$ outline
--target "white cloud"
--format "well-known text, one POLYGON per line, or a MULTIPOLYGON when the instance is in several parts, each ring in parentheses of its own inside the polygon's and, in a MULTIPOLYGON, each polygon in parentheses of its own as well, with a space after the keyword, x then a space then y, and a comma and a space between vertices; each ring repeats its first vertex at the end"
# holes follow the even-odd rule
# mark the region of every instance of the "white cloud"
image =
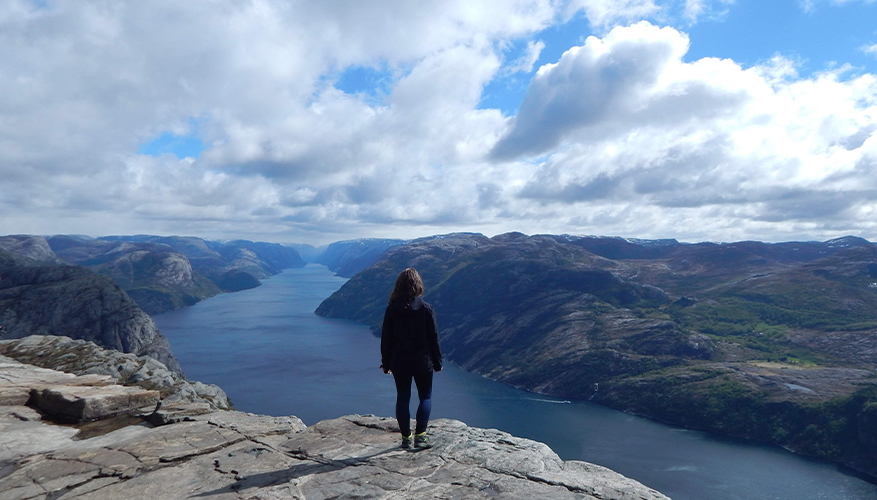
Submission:
MULTIPOLYGON (((546 213, 548 207, 569 206, 569 211, 637 215, 615 225, 637 234, 677 234, 679 221, 696 216, 701 221, 685 229, 706 232, 706 219, 717 228, 727 223, 727 239, 757 237, 770 225, 781 226, 784 233, 835 227, 876 229, 870 220, 857 218, 875 207, 877 158, 877 78, 870 74, 844 79, 841 70, 799 80, 790 62, 777 57, 766 66, 745 69, 730 60, 704 59, 688 63, 682 59, 687 49, 687 37, 674 30, 641 23, 625 28, 615 28, 602 39, 590 37, 583 46, 570 49, 556 65, 543 66, 531 84, 520 110, 491 154, 500 164, 518 157, 543 156, 518 196, 532 201, 531 210, 546 213)), ((565 218, 567 223, 597 225, 600 220, 565 218)))
POLYGON ((660 12, 662 8, 656 4, 654 0, 571 0, 567 6, 567 17, 582 9, 593 26, 600 27, 609 27, 652 16, 660 12))
POLYGON ((861 47, 861 49, 864 53, 869 54, 877 55, 877 44, 874 45, 866 46, 861 47))
POLYGON ((213 234, 236 227, 232 221, 273 210, 281 216, 301 216, 306 200, 324 204, 313 212, 328 218, 344 200, 344 188, 378 171, 410 170, 413 162, 439 165, 484 153, 483 139, 494 137, 500 113, 475 110, 482 86, 500 66, 494 42, 537 32, 556 16, 549 0, 531 0, 473 3, 466 0, 417 2, 398 1, 333 3, 318 1, 291 3, 271 0, 236 1, 58 2, 39 10, 28 0, 12 0, 0 6, 0 193, 6 231, 99 232, 108 226, 74 228, 55 214, 86 214, 78 224, 87 226, 94 213, 116 202, 116 215, 128 214, 129 223, 155 227, 156 218, 169 221, 174 217, 157 215, 173 210, 183 219, 203 217, 216 221, 213 234), (334 89, 323 77, 353 64, 370 65, 381 60, 398 74, 387 105, 374 107, 334 89), (199 132, 208 147, 201 159, 186 167, 186 178, 167 174, 183 166, 139 158, 138 147, 166 130, 186 134, 192 117, 199 119, 199 132), (124 177, 118 174, 134 163, 140 177, 149 180, 158 213, 131 203, 124 177), (245 209, 218 187, 237 185, 243 190, 272 188, 276 195, 255 197, 245 209), (46 213, 42 223, 20 227, 12 213, 46 213), (205 212, 199 199, 209 203, 213 211, 205 212), (185 184, 187 197, 175 186, 185 184), (236 216, 219 223, 227 212, 236 216))
POLYGON ((697 19, 703 12, 705 8, 705 0, 686 0, 684 10, 684 16, 688 19, 693 21, 697 19))
POLYGON ((717 16, 721 16, 727 13, 727 8, 737 0, 685 0, 683 12, 683 17, 693 24, 705 15, 717 16))
POLYGON ((539 58, 542 51, 545 47, 545 43, 541 40, 535 41, 527 41, 527 45, 524 53, 518 60, 514 61, 507 67, 505 71, 510 74, 520 72, 529 73, 533 70, 533 66, 539 58))
MULTIPOLYGON (((418 236, 456 230, 594 233, 707 239, 809 237, 874 229, 877 156, 877 85, 872 74, 853 77, 835 71, 801 79, 785 58, 746 70, 730 60, 706 59, 684 62, 689 40, 681 32, 644 23, 611 29, 612 25, 646 15, 659 15, 662 9, 650 0, 553 2, 549 0, 488 1, 284 2, 273 0, 232 1, 51 2, 42 10, 25 0, 0 3, 0 233, 155 233, 323 242, 354 236, 418 236), (484 86, 502 70, 502 46, 531 38, 549 24, 571 15, 580 8, 606 36, 594 37, 536 73, 516 118, 505 118, 499 110, 478 108, 484 86), (334 88, 332 78, 351 65, 387 67, 393 78, 380 104, 334 88), (194 118, 207 148, 198 160, 140 156, 137 148, 165 131, 189 134, 194 118)), ((545 46, 532 40, 521 58, 505 65, 529 72, 545 46)), ((722 3, 703 3, 702 17, 722 3)))
MULTIPOLYGON (((557 64, 542 66, 533 79, 509 134, 498 143, 494 150, 494 158, 506 159, 525 154, 541 154, 557 146, 566 134, 588 128, 593 136, 611 135, 613 129, 630 127, 630 120, 640 122, 643 118, 642 113, 650 110, 642 106, 644 101, 653 100, 655 91, 663 93, 662 99, 669 105, 678 94, 690 92, 687 88, 662 88, 666 85, 659 81, 668 65, 677 64, 688 48, 688 38, 671 28, 660 29, 643 22, 628 28, 616 28, 603 38, 589 37, 583 46, 573 48, 566 52, 557 64)), ((715 96, 715 105, 722 105, 725 96, 715 96)), ((712 106, 709 96, 703 96, 703 106, 712 106)), ((708 88, 689 89, 695 92, 710 92, 708 88)), ((678 110, 668 109, 671 114, 678 114, 678 110)), ((705 112, 702 107, 695 112, 705 112)))

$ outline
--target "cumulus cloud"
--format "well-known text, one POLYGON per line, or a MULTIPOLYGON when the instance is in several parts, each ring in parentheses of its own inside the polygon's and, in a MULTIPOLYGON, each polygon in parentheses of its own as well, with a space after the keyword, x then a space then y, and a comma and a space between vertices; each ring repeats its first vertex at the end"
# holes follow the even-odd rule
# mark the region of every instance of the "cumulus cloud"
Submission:
MULTIPOLYGON (((643 23, 613 27, 639 17, 660 15, 663 8, 651 0, 503 1, 436 0, 412 3, 401 0, 346 2, 255 0, 34 2, 9 0, 0 9, 0 233, 154 233, 322 242, 358 236, 418 236, 458 230, 593 233, 709 239, 796 237, 874 230, 877 157, 877 84, 872 74, 851 75, 840 69, 801 79, 791 61, 780 58, 749 68, 721 59, 684 60, 689 42, 684 32, 643 23), (530 72, 544 50, 539 31, 583 11, 600 33, 537 71, 515 118, 494 109, 479 109, 485 85, 503 71, 530 72), (334 79, 350 66, 384 68, 390 81, 380 100, 338 90, 334 79), (180 136, 196 135, 206 148, 197 160, 137 154, 142 145, 167 132, 180 136), (503 63, 502 48, 531 39, 519 60, 503 63)), ((727 2, 690 2, 692 19, 708 15, 727 2)))
MULTIPOLYGON (((643 22, 628 28, 617 28, 602 39, 590 36, 583 46, 573 48, 566 52, 558 63, 543 66, 534 77, 509 133, 498 142, 491 153, 495 160, 506 160, 525 155, 537 155, 557 147, 564 138, 573 134, 580 139, 613 136, 631 128, 647 126, 651 123, 662 126, 675 120, 688 120, 722 114, 747 97, 737 88, 707 84, 698 78, 688 78, 681 59, 688 49, 688 38, 672 28, 659 28, 643 22)), ((709 71, 727 71, 722 65, 706 60, 699 64, 709 71)))
MULTIPOLYGON (((601 39, 593 37, 564 54, 557 64, 543 66, 533 80, 519 112, 491 152, 492 160, 502 164, 521 158, 537 158, 532 176, 516 195, 542 209, 553 206, 586 207, 615 213, 633 210, 655 214, 640 220, 664 228, 662 234, 672 234, 682 212, 720 220, 732 213, 738 222, 728 233, 743 238, 764 229, 765 224, 783 224, 783 231, 813 230, 844 222, 850 227, 872 227, 862 214, 873 213, 877 146, 877 77, 867 74, 848 78, 842 69, 799 79, 790 61, 777 57, 764 65, 745 69, 731 61, 709 58, 684 63, 688 39, 676 30, 643 23, 613 30, 601 39)), ((627 219, 624 226, 643 231, 644 226, 627 219)))
MULTIPOLYGON (((213 235, 235 227, 235 221, 254 213, 300 217, 310 210, 318 224, 342 212, 355 219, 362 210, 341 209, 341 204, 373 205, 379 194, 365 195, 371 178, 403 183, 424 165, 455 164, 482 153, 501 119, 500 113, 475 109, 482 87, 500 67, 495 41, 523 37, 543 28, 557 13, 549 0, 521 0, 473 4, 465 0, 357 2, 208 1, 102 2, 50 2, 42 5, 26 0, 11 0, 0 6, 0 178, 4 195, 0 200, 10 230, 24 229, 12 221, 12 213, 44 213, 29 231, 69 231, 55 214, 91 214, 110 204, 152 230, 170 209, 181 217, 214 221, 213 235), (376 106, 335 89, 329 76, 348 66, 378 64, 389 66, 395 77, 387 102, 376 106), (165 132, 187 135, 194 119, 207 150, 193 164, 179 164, 175 158, 141 158, 139 147, 165 132), (150 183, 151 198, 131 197, 123 174, 132 168, 150 183), (246 210, 219 187, 238 185, 241 197, 254 190, 246 210), (215 210, 208 214, 199 208, 206 203, 215 210), (153 199, 160 214, 146 208, 153 199), (133 209, 133 198, 145 203, 133 209)), ((541 46, 534 42, 528 56, 537 56, 541 46)), ((163 231, 176 231, 169 221, 163 231)))

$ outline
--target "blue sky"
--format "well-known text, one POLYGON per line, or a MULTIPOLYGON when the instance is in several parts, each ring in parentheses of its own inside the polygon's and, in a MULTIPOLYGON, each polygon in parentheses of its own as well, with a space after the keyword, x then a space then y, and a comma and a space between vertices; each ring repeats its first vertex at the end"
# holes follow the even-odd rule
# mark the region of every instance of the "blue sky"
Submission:
MULTIPOLYGON (((737 0, 727 6, 719 2, 718 10, 694 22, 684 16, 680 4, 658 16, 644 16, 654 22, 660 20, 687 33, 690 40, 690 48, 684 60, 692 61, 705 57, 728 58, 748 68, 780 55, 798 63, 798 71, 803 77, 845 64, 851 66, 848 74, 877 73, 877 53, 868 54, 861 48, 877 45, 877 16, 873 2, 851 2, 840 4, 825 2, 806 8, 796 1, 777 1, 737 0)), ((605 29, 592 27, 584 13, 580 12, 567 20, 521 38, 502 41, 498 50, 504 58, 507 67, 524 57, 529 43, 540 41, 545 44, 530 71, 521 71, 510 74, 501 71, 484 87, 479 107, 500 109, 506 117, 516 114, 533 74, 541 65, 556 62, 569 47, 582 44, 587 36, 599 36, 605 29)), ((389 69, 385 61, 371 65, 350 65, 342 71, 325 75, 325 79, 343 92, 362 96, 369 102, 376 105, 383 103, 391 93, 397 70, 389 69)), ((142 145, 140 153, 155 156, 171 153, 181 158, 199 156, 204 147, 195 130, 187 136, 178 136, 169 131, 142 145)))
POLYGON ((11 0, 0 7, 0 233, 154 233, 321 243, 353 237, 414 237, 455 231, 595 234, 687 240, 827 239, 848 234, 877 239, 877 0, 510 0, 503 2, 460 0, 370 0, 346 4, 308 0, 211 1, 123 3, 110 8, 96 0, 11 0))
MULTIPOLYGON (((799 1, 782 1, 736 0, 730 4, 718 3, 717 10, 709 13, 695 22, 685 17, 680 4, 658 16, 644 16, 654 22, 662 21, 687 33, 691 46, 684 60, 691 61, 706 57, 730 59, 745 67, 763 63, 778 55, 796 62, 799 74, 804 76, 845 65, 850 65, 849 74, 877 73, 877 52, 869 53, 862 48, 877 45, 877 9, 873 2, 821 3, 806 7, 799 1)), ((522 38, 503 41, 498 50, 503 56, 507 67, 524 57, 529 43, 540 41, 545 45, 530 71, 521 71, 510 74, 501 71, 484 87, 479 107, 483 109, 496 108, 508 117, 516 114, 533 74, 541 65, 556 62, 569 47, 582 44, 588 36, 599 36, 605 29, 592 27, 585 13, 580 12, 568 19, 522 38)), ((352 65, 339 72, 325 75, 325 79, 343 92, 363 96, 370 104, 381 105, 390 95, 397 71, 387 67, 386 61, 371 65, 352 65)), ((168 131, 143 144, 138 152, 153 156, 170 153, 180 158, 198 157, 205 147, 194 129, 189 135, 180 136, 168 131)))
POLYGON ((171 154, 180 159, 189 158, 198 158, 205 147, 204 143, 193 133, 185 135, 177 135, 169 131, 163 133, 156 138, 143 145, 138 151, 139 154, 147 155, 157 157, 166 154, 171 154))
POLYGON ((807 11, 797 1, 781 1, 739 0, 727 8, 727 13, 714 20, 703 20, 685 29, 691 40, 691 47, 687 59, 692 60, 704 57, 730 58, 745 66, 757 64, 778 54, 801 63, 799 71, 804 76, 838 65, 850 64, 855 72, 867 71, 873 73, 877 70, 877 57, 862 51, 862 47, 877 44, 877 6, 872 2, 850 2, 840 5, 823 1, 807 11))
MULTIPOLYGON (((877 44, 877 6, 872 2, 851 2, 840 5, 826 2, 805 9, 799 1, 736 0, 732 5, 720 5, 719 11, 694 22, 685 18, 679 6, 668 16, 661 16, 668 24, 688 33, 691 45, 685 60, 691 61, 706 57, 728 58, 748 68, 779 55, 797 62, 799 74, 805 76, 846 64, 851 65, 850 74, 877 73, 877 54, 868 54, 861 48, 877 44)), ((556 62, 567 49, 582 43, 587 36, 600 35, 604 30, 592 28, 585 13, 579 13, 570 19, 523 38, 509 41, 501 49, 507 64, 513 63, 525 55, 528 41, 542 41, 545 45, 531 71, 512 74, 500 73, 485 86, 479 108, 499 108, 507 117, 516 114, 532 75, 541 65, 556 62)), ((341 73, 334 87, 349 93, 366 95, 375 102, 380 102, 388 95, 393 79, 393 71, 382 65, 377 67, 353 66, 341 73)), ((655 21, 655 15, 647 18, 655 21)))

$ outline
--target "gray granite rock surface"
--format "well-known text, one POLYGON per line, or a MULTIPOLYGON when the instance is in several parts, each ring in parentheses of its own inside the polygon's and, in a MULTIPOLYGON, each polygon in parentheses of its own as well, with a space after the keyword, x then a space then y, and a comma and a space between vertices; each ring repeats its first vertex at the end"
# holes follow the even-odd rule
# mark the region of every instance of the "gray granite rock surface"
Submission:
MULTIPOLYGON (((435 447, 413 452, 399 448, 399 433, 394 419, 359 414, 323 421, 308 428, 296 417, 275 417, 211 409, 207 404, 175 403, 158 410, 165 413, 166 425, 154 426, 142 421, 110 419, 80 427, 60 426, 46 420, 27 406, 0 405, 0 496, 3 500, 60 499, 308 499, 545 499, 667 500, 663 495, 606 468, 578 461, 563 461, 545 445, 495 430, 473 428, 454 420, 435 420, 429 428, 435 447)), ((0 359, 0 380, 28 378, 20 372, 35 368, 0 359)), ((56 387, 92 387, 67 374, 56 373, 56 387)), ((37 378, 46 379, 48 370, 42 370, 37 378)))
MULTIPOLYGON (((162 399, 165 403, 183 402, 206 402, 219 409, 231 409, 231 404, 223 390, 215 385, 189 381, 176 372, 169 369, 162 363, 149 356, 139 356, 124 353, 111 349, 105 349, 91 342, 59 336, 38 336, 34 335, 20 339, 8 340, 0 340, 0 356, 6 356, 27 364, 78 375, 101 375, 113 383, 138 386, 146 389, 159 391, 162 399)), ((4 394, 0 391, 0 401, 4 394)))

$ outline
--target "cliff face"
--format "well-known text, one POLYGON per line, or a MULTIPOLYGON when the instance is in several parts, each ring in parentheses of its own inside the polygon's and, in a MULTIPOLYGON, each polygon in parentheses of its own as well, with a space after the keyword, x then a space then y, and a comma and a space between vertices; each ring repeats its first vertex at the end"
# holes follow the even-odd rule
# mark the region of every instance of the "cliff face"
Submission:
POLYGON ((780 444, 806 454, 833 459, 877 477, 877 447, 858 437, 874 432, 872 415, 877 399, 877 247, 864 240, 851 238, 820 242, 769 244, 754 242, 685 245, 674 241, 633 242, 616 238, 587 238, 509 234, 489 238, 479 235, 450 235, 416 241, 390 249, 377 263, 359 273, 319 306, 317 314, 361 321, 379 330, 388 294, 399 272, 409 266, 417 268, 427 285, 425 298, 436 307, 443 352, 463 368, 511 385, 564 398, 590 399, 616 408, 683 426, 780 444))
MULTIPOLYGON (((400 449, 395 419, 355 415, 320 422, 307 429, 297 417, 272 417, 174 404, 155 412, 130 408, 130 414, 75 426, 55 426, 30 407, 7 396, 31 392, 27 405, 42 405, 53 395, 67 395, 67 399, 55 397, 55 409, 76 394, 88 402, 120 400, 125 388, 103 385, 93 377, 74 377, 13 362, 0 356, 0 491, 8 499, 177 499, 203 497, 250 499, 402 498, 535 499, 668 500, 665 496, 606 468, 578 461, 562 461, 546 445, 497 431, 473 428, 454 420, 436 420, 430 427, 434 448, 413 452, 400 449), (148 415, 150 421, 164 423, 158 426, 146 424, 139 415, 148 415)), ((154 394, 127 390, 145 402, 154 394)))
MULTIPOLYGON (((279 273, 284 269, 302 267, 306 265, 305 261, 296 249, 276 243, 256 242, 245 240, 234 240, 220 243, 210 242, 211 246, 215 248, 233 264, 238 258, 243 262, 248 262, 260 268, 267 275, 258 277, 265 277, 279 273)), ((239 270, 242 266, 236 266, 239 270)))
POLYGON ((63 265, 63 261, 57 257, 48 244, 47 240, 43 237, 28 235, 12 235, 0 237, 0 250, 7 252, 20 258, 32 263, 52 264, 63 265))
POLYGON ((192 304, 220 293, 220 288, 205 277, 194 271, 188 259, 180 253, 157 250, 138 250, 132 249, 106 262, 92 265, 92 269, 99 273, 108 275, 128 293, 144 311, 150 314, 156 314, 192 304))
POLYGON ((340 276, 349 278, 378 261, 386 251, 396 246, 407 243, 403 240, 391 239, 358 239, 335 242, 323 249, 318 261, 340 276))
POLYGON ((123 352, 150 356, 160 361, 173 371, 181 373, 179 364, 171 351, 167 339, 160 334, 151 318, 109 277, 93 273, 86 268, 71 266, 27 266, 7 253, 0 261, 0 326, 0 339, 12 339, 35 335, 60 335, 71 338, 92 341, 101 346, 123 352))

